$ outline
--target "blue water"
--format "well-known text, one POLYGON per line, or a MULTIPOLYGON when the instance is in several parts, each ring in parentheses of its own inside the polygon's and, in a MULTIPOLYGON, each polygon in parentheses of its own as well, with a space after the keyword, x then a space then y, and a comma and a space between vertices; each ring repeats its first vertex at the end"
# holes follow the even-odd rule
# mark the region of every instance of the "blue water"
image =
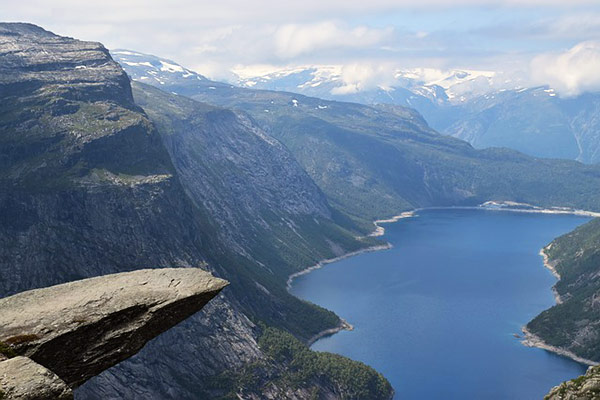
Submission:
POLYGON ((334 263, 294 280, 291 293, 334 311, 353 325, 354 331, 345 331, 320 340, 313 345, 314 350, 338 353, 366 363, 384 374, 394 387, 397 399, 541 399, 551 387, 585 373, 585 367, 575 362, 539 349, 525 347, 512 335, 540 312, 554 304, 551 287, 556 280, 543 266, 538 250, 558 236, 568 232, 589 219, 578 216, 531 214, 478 210, 430 210, 419 212, 418 216, 386 225, 385 239, 394 245, 394 249, 364 254, 334 263))

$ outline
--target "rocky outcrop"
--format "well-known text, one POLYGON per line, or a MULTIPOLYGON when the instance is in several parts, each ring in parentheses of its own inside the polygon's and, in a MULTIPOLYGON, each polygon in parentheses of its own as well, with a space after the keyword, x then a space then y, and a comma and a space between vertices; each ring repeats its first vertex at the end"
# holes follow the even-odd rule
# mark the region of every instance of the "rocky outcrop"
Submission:
POLYGON ((80 100, 102 100, 109 97, 131 100, 131 96, 127 99, 129 80, 121 68, 110 60, 107 49, 99 43, 82 41, 71 38, 58 36, 32 24, 0 24, 0 56, 3 60, 0 64, 0 86, 3 95, 22 95, 24 91, 35 91, 45 86, 46 92, 50 86, 54 92, 80 100))
POLYGON ((600 399, 600 367, 589 367, 585 375, 581 376, 570 381, 565 382, 560 385, 553 388, 544 398, 546 400, 595 400, 600 399))
POLYGON ((71 388, 53 372, 25 357, 19 356, 0 363, 0 399, 23 400, 72 400, 74 397, 71 388))
POLYGON ((92 278, 25 292, 0 300, 0 340, 7 355, 19 354, 33 361, 19 357, 0 363, 0 385, 10 398, 23 398, 12 394, 22 390, 23 385, 47 386, 47 390, 54 393, 62 388, 61 382, 71 387, 76 387, 108 368, 135 354, 150 340, 198 311, 227 285, 227 281, 217 278, 202 270, 193 268, 141 270, 92 278), (27 379, 25 371, 33 373, 32 379, 27 379))

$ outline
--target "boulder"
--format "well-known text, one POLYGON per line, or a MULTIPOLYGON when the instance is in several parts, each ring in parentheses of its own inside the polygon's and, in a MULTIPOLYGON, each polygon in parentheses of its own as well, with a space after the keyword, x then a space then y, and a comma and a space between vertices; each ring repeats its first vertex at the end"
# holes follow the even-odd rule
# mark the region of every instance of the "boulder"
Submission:
POLYGON ((26 400, 73 400, 73 395, 72 390, 55 374, 44 367, 25 357, 19 356, 0 363, 0 398, 26 400))

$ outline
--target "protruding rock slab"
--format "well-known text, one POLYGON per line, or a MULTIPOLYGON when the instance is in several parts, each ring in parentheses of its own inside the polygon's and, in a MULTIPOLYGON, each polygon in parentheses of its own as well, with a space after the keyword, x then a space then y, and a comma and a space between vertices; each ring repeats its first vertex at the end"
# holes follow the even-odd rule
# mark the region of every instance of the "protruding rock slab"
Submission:
POLYGON ((31 400, 73 400, 73 395, 72 390, 55 374, 44 367, 25 357, 17 357, 6 361, 0 362, 0 392, 4 398, 8 399, 31 400))
POLYGON ((227 281, 214 277, 206 271, 192 268, 141 270, 92 278, 25 292, 0 300, 0 341, 10 346, 20 355, 25 356, 52 371, 71 387, 77 387, 95 375, 135 354, 150 340, 198 311, 227 285, 227 281))

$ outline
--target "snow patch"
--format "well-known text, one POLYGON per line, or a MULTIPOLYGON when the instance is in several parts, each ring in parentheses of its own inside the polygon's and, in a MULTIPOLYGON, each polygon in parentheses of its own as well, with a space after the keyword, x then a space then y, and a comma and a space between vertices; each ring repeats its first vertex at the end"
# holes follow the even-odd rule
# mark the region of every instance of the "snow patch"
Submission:
POLYGON ((156 68, 153 65, 148 62, 135 62, 123 61, 123 63, 128 65, 131 66, 143 66, 152 68, 156 68))
POLYGON ((116 51, 112 51, 113 54, 125 55, 134 56, 141 56, 142 54, 134 52, 128 51, 122 51, 118 50, 116 51))
POLYGON ((160 62, 162 66, 161 66, 160 70, 166 72, 184 72, 184 68, 178 65, 169 63, 163 60, 160 61, 160 62))

